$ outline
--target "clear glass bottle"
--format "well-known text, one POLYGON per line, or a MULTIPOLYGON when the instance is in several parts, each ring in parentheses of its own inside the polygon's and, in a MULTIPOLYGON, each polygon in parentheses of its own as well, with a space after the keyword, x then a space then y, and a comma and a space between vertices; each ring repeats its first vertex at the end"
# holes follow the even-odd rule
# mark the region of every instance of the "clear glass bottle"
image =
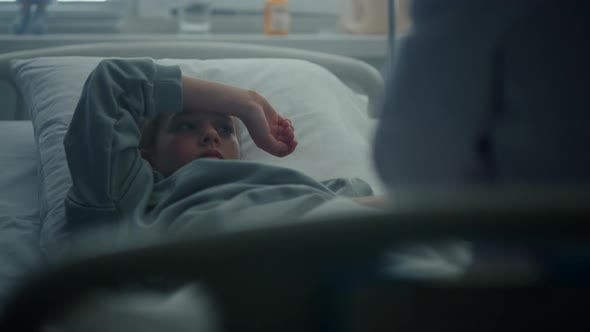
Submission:
POLYGON ((341 29, 346 32, 364 34, 384 34, 388 32, 389 5, 388 0, 342 0, 342 15, 340 23, 341 29))
POLYGON ((211 29, 211 15, 213 4, 213 0, 193 0, 187 1, 179 8, 178 16, 179 20, 179 31, 185 33, 208 33, 211 29))

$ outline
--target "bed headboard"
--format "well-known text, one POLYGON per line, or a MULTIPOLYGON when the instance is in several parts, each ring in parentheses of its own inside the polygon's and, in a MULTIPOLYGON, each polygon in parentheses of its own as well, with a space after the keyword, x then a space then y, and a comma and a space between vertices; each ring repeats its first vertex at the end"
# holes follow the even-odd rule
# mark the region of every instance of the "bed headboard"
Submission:
POLYGON ((383 90, 383 78, 375 68, 364 62, 353 58, 323 53, 289 48, 233 43, 175 41, 173 42, 119 42, 101 43, 44 48, 0 54, 0 91, 2 102, 0 106, 0 120, 27 119, 28 115, 23 106, 23 102, 14 85, 10 71, 10 60, 15 59, 55 56, 91 56, 114 57, 139 57, 193 59, 248 58, 289 58, 305 60, 319 65, 329 70, 355 91, 367 95, 370 100, 369 112, 371 116, 377 116, 376 107, 383 90))

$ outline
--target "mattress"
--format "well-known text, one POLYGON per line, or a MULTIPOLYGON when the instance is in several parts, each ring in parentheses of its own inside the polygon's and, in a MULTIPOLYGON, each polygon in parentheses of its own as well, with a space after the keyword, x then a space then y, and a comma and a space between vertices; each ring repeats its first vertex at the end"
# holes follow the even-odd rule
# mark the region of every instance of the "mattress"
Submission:
POLYGON ((37 154, 34 142, 32 123, 25 121, 0 121, 0 263, 0 311, 12 289, 43 266, 43 259, 38 247, 38 239, 39 225, 37 201, 37 154))

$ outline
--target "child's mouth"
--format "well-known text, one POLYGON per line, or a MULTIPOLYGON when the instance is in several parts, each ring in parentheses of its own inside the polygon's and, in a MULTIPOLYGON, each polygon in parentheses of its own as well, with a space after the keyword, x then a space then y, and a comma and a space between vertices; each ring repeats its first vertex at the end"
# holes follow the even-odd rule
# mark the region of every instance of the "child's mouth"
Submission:
POLYGON ((220 159, 224 159, 222 155, 218 151, 212 150, 210 150, 201 155, 200 158, 220 159))

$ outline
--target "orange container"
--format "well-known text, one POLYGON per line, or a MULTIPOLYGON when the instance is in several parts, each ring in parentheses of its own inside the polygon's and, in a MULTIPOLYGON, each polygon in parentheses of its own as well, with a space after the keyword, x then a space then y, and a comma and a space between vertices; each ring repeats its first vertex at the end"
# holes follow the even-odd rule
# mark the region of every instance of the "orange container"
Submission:
POLYGON ((288 5, 288 0, 266 0, 265 4, 264 13, 264 33, 270 35, 285 35, 289 33, 290 18, 288 5))

